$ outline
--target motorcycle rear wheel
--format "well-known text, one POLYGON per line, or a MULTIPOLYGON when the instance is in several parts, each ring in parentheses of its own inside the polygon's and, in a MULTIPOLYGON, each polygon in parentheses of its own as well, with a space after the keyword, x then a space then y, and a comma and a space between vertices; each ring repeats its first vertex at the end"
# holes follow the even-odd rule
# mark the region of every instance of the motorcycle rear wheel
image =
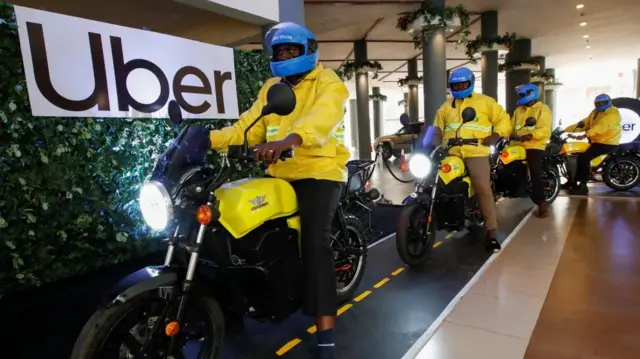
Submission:
POLYGON ((560 191, 561 183, 560 175, 557 169, 550 167, 551 168, 546 168, 542 175, 543 177, 545 188, 545 201, 549 204, 553 203, 558 196, 560 191))
MULTIPOLYGON (((135 334, 139 335, 137 325, 132 329, 128 328, 127 321, 132 314, 135 316, 138 310, 146 314, 148 310, 147 306, 159 302, 162 306, 163 299, 150 295, 141 295, 122 304, 107 308, 99 308, 85 325, 76 341, 70 359, 112 359, 129 358, 135 347, 141 347, 145 338, 136 337, 135 334), (112 335, 124 334, 121 343, 116 336, 115 343, 112 335), (112 343, 116 345, 111 348, 111 353, 106 353, 112 343), (121 329, 124 332, 118 333, 121 329)), ((187 311, 184 318, 190 317, 189 310, 197 317, 202 319, 209 330, 209 337, 200 339, 203 344, 199 357, 203 359, 218 359, 225 335, 224 316, 217 302, 210 298, 192 296, 187 304, 187 311)), ((164 328, 161 323, 157 340, 167 339, 164 333, 164 328)), ((190 322, 185 320, 184 328, 180 328, 179 336, 186 334, 190 322)), ((148 336, 149 329, 150 328, 142 328, 148 336)), ((175 358, 184 357, 184 355, 179 355, 175 358)), ((157 320, 160 316, 155 316, 157 320)))
MULTIPOLYGON (((398 254, 402 261, 411 267, 418 267, 427 262, 435 241, 436 235, 436 231, 434 227, 429 234, 426 233, 427 215, 426 209, 420 204, 411 204, 403 208, 399 217, 396 235, 396 245, 398 254)), ((433 221, 431 226, 435 226, 435 221, 433 221)))
POLYGON ((366 266, 368 257, 368 250, 364 236, 365 231, 361 222, 355 216, 347 215, 345 218, 346 228, 349 234, 349 239, 350 243, 345 244, 340 233, 336 234, 336 239, 333 244, 333 248, 357 249, 362 251, 361 256, 351 255, 342 255, 348 258, 341 258, 339 253, 336 259, 339 260, 345 259, 350 263, 344 268, 336 268, 337 294, 337 298, 338 304, 342 304, 352 299, 358 287, 364 276, 366 266), (342 284, 341 280, 346 282, 342 284))
POLYGON ((617 191, 627 191, 638 185, 640 181, 640 161, 633 157, 623 157, 610 162, 603 168, 603 182, 609 187, 617 191), (618 179, 616 175, 613 174, 614 170, 619 170, 620 165, 628 166, 628 171, 632 171, 632 173, 626 175, 625 181, 621 183, 618 179))

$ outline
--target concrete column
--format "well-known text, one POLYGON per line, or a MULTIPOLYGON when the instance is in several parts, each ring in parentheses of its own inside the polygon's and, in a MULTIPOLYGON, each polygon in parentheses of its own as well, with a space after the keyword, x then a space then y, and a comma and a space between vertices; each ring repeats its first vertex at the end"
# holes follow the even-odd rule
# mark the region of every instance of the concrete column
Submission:
MULTIPOLYGON (((384 132, 383 104, 383 102, 379 100, 373 100, 373 114, 374 138, 377 138, 383 134, 384 132)), ((380 87, 372 87, 372 95, 381 95, 380 87)))
MULTIPOLYGON (((413 85, 408 85, 408 114, 412 122, 417 122, 419 119, 419 100, 418 85, 417 84, 413 85)), ((410 59, 407 64, 408 70, 408 78, 418 78, 417 59, 410 59)))
MULTIPOLYGON (((446 37, 444 28, 439 28, 423 38, 423 73, 424 107, 424 120, 425 126, 432 125, 438 108, 439 108, 446 99, 447 78, 446 57, 446 37)), ((445 7, 445 0, 424 0, 430 5, 440 7, 445 7)))
MULTIPOLYGON (((305 26, 304 0, 279 0, 279 16, 280 22, 291 22, 299 24, 305 26)), ((266 45, 265 37, 268 31, 277 24, 274 23, 262 26, 261 31, 262 29, 263 48, 265 52, 269 56, 271 56, 271 48, 266 45)))
MULTIPOLYGON (((521 85, 530 83, 531 71, 532 70, 525 69, 521 70, 512 70, 507 72, 505 82, 506 87, 505 91, 506 95, 506 109, 509 114, 512 114, 517 106, 517 101, 518 97, 515 88, 521 85)), ((513 48, 507 56, 506 63, 513 63, 530 61, 531 57, 531 39, 524 38, 514 40, 513 48)))
POLYGON ((350 120, 350 141, 351 147, 357 150, 358 148, 358 128, 357 103, 357 99, 350 99, 349 104, 350 112, 349 110, 350 120))
POLYGON ((404 109, 403 113, 409 114, 409 104, 408 106, 409 98, 409 94, 410 93, 406 92, 402 95, 404 95, 404 109))
POLYGON ((635 83, 635 97, 636 99, 640 99, 640 59, 637 59, 637 65, 635 83))
MULTIPOLYGON (((546 72, 546 60, 544 56, 536 56, 532 58, 533 60, 540 64, 540 68, 538 72, 534 73, 534 75, 544 75, 546 72)), ((540 100, 544 102, 545 94, 545 90, 544 81, 540 82, 535 82, 535 84, 539 86, 540 92, 540 100)))
MULTIPOLYGON (((488 51, 483 51, 481 55, 481 73, 482 93, 493 98, 497 101, 498 99, 498 50, 490 50, 488 51)), ((488 11, 481 14, 481 37, 485 40, 489 40, 498 36, 498 16, 497 11, 488 11)))
MULTIPOLYGON (((370 130, 371 126, 371 122, 369 110, 369 74, 366 72, 357 72, 355 76, 356 86, 357 113, 358 115, 358 146, 357 151, 359 159, 366 160, 371 159, 371 135, 370 130)), ((359 65, 366 61, 368 57, 366 40, 358 40, 354 42, 354 53, 355 63, 359 65)))
MULTIPOLYGON (((557 116, 557 112, 555 107, 556 97, 556 90, 550 89, 545 89, 544 94, 544 103, 551 109, 553 116, 552 129, 556 128, 559 125, 557 116)), ((555 69, 546 69, 546 73, 555 77, 555 69)))

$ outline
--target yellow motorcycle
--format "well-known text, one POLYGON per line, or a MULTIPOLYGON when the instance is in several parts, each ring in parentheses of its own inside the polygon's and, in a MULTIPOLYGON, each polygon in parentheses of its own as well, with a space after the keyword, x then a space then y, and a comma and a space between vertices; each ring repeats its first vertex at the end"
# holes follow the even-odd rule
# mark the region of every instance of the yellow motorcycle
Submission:
POLYGON ((476 118, 476 111, 470 107, 461 112, 463 123, 457 131, 456 136, 445 143, 437 147, 428 155, 418 150, 409 160, 409 169, 416 179, 415 190, 403 202, 403 208, 398 221, 396 236, 396 245, 399 256, 403 262, 412 267, 420 266, 426 261, 435 241, 437 230, 454 231, 459 231, 465 228, 467 221, 480 225, 484 222, 467 169, 461 157, 448 154, 452 148, 465 145, 478 145, 481 139, 462 139, 457 136, 463 126, 476 118))
MULTIPOLYGON (((610 188, 617 191, 626 191, 632 189, 640 183, 640 156, 638 156, 638 143, 620 144, 616 150, 608 154, 601 155, 591 160, 590 165, 590 180, 596 182, 603 182, 610 188)), ((562 157, 562 161, 559 165, 560 173, 570 182, 575 175, 577 156, 587 151, 591 145, 590 142, 574 141, 568 141, 567 138, 573 138, 572 134, 563 139, 564 132, 560 127, 552 132, 551 142, 560 148, 559 153, 562 157)))
MULTIPOLYGON (((257 320, 278 322, 299 310, 304 290, 303 269, 300 256, 300 218, 297 213, 297 200, 292 186, 285 180, 273 178, 248 178, 230 182, 229 178, 241 167, 252 165, 254 148, 247 147, 246 132, 262 117, 270 114, 287 115, 294 110, 296 103, 294 91, 287 84, 279 83, 270 88, 267 95, 267 104, 261 114, 245 132, 244 145, 229 146, 228 153, 222 155, 221 168, 214 168, 204 163, 208 149, 208 129, 201 125, 186 126, 157 163, 150 180, 141 187, 140 200, 142 215, 149 226, 158 231, 167 231, 171 234, 164 264, 143 268, 125 278, 112 289, 103 304, 87 322, 77 340, 71 355, 71 359, 125 358, 185 358, 185 351, 204 359, 218 359, 225 334, 225 318, 243 315, 257 320)), ((367 252, 361 223, 340 206, 333 223, 331 245, 334 250, 338 301, 344 302, 353 296, 364 274, 367 252)), ((173 100, 169 106, 170 118, 178 125, 183 122, 179 105, 173 100)), ((279 160, 293 157, 293 151, 285 151, 279 160)))

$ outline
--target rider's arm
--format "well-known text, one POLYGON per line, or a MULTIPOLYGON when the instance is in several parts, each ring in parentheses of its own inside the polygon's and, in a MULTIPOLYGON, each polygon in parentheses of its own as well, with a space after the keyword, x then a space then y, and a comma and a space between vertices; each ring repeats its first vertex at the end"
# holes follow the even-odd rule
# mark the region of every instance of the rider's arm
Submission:
POLYGON ((437 110, 434 121, 432 134, 431 143, 436 146, 442 143, 443 133, 444 135, 446 108, 445 109, 446 103, 437 110))
MULTIPOLYGON (((273 79, 267 81, 260 91, 256 100, 252 106, 240 116, 239 120, 232 125, 223 128, 219 130, 215 130, 211 131, 209 137, 212 148, 217 151, 226 151, 229 145, 241 145, 243 142, 244 131, 255 119, 259 117, 266 102, 266 93, 269 87, 279 80, 273 79)), ((264 142, 266 135, 266 129, 262 119, 251 128, 247 134, 248 145, 251 146, 264 142)))
POLYGON ((536 121, 535 129, 531 133, 534 140, 548 140, 551 136, 551 130, 552 120, 553 116, 551 111, 547 105, 543 105, 542 111, 536 121))
POLYGON ((490 120, 492 124, 493 128, 493 132, 499 135, 504 138, 508 138, 512 131, 512 126, 511 119, 508 113, 504 109, 501 105, 494 101, 489 104, 492 106, 492 115, 490 120))
POLYGON ((589 120, 593 117, 593 113, 592 111, 587 117, 576 123, 565 128, 563 132, 569 133, 584 132, 589 130, 590 126, 589 126, 591 121, 589 120), (581 122, 583 126, 578 127, 581 122))
POLYGON ((293 123, 290 133, 299 135, 302 140, 301 147, 322 147, 339 128, 343 122, 345 104, 349 96, 349 92, 344 84, 334 71, 328 70, 324 70, 319 75, 318 83, 315 95, 315 101, 313 106, 308 113, 293 123))
POLYGON ((605 133, 617 126, 620 126, 621 121, 621 117, 619 111, 612 111, 608 110, 603 117, 596 121, 590 129, 586 131, 587 136, 592 137, 596 135, 605 133))

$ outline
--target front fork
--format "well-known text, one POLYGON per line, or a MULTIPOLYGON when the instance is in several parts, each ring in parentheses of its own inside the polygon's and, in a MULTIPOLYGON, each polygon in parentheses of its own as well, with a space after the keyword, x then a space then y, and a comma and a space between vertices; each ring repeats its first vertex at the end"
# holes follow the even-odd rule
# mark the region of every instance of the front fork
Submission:
POLYGON ((436 176, 433 186, 431 190, 431 195, 428 213, 427 221, 426 234, 427 236, 431 233, 433 220, 432 222, 433 217, 432 216, 435 203, 438 182, 439 180, 439 176, 436 176))

